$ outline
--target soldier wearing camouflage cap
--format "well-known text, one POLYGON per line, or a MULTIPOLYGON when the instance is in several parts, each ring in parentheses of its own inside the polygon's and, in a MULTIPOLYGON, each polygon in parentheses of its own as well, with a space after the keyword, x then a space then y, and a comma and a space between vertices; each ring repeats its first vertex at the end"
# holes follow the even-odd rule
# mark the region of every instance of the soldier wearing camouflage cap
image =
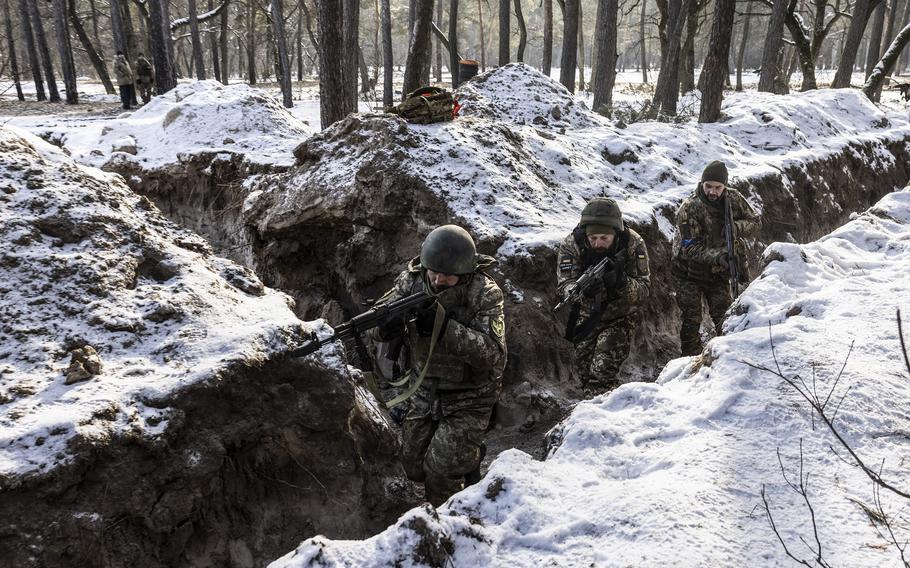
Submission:
POLYGON ((671 269, 676 279, 677 301, 682 313, 682 323, 680 333, 682 355, 695 355, 702 351, 702 343, 699 331, 702 320, 703 300, 707 302, 710 316, 715 327, 715 333, 720 336, 723 317, 733 300, 728 278, 731 262, 738 262, 744 268, 743 258, 729 258, 724 233, 725 211, 728 200, 733 219, 734 236, 741 251, 742 240, 753 237, 760 228, 761 221, 759 216, 739 192, 727 186, 729 174, 726 166, 722 161, 714 160, 706 166, 696 189, 680 206, 676 219, 677 233, 674 239, 671 269))
POLYGON ((393 287, 380 301, 390 301, 422 291, 428 292, 445 311, 445 319, 438 326, 436 303, 426 306, 410 321, 398 319, 389 322, 377 329, 374 338, 384 341, 403 336, 407 344, 412 372, 421 373, 426 365, 425 378, 409 401, 409 406, 404 419, 402 461, 409 479, 424 483, 427 501, 437 506, 463 487, 466 480, 477 480, 484 436, 501 389, 501 381, 507 355, 506 351, 503 295, 499 287, 485 271, 497 262, 491 257, 476 253, 474 241, 464 229, 453 224, 435 228, 425 239, 420 253, 397 278, 393 287))
POLYGON ((586 392, 591 395, 620 385, 617 377, 620 367, 629 354, 635 325, 634 314, 650 294, 650 273, 647 249, 643 240, 634 230, 625 226, 618 204, 613 199, 595 198, 584 207, 579 224, 564 240, 558 249, 557 268, 557 293, 562 294, 590 267, 609 256, 613 261, 613 268, 605 273, 602 279, 586 292, 584 300, 572 306, 565 336, 576 345, 576 370, 586 392))

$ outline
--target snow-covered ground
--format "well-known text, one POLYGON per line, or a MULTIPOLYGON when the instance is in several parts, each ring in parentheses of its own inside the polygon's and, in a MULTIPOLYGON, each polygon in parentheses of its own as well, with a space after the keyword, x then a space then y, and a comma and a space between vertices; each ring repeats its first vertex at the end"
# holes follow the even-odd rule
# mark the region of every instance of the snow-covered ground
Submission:
POLYGON ((213 255, 206 241, 168 222, 148 200, 133 193, 119 176, 77 164, 55 147, 18 129, 0 126, 0 338, 0 488, 16 484, 25 476, 45 473, 73 459, 73 454, 122 436, 148 442, 166 430, 171 412, 166 401, 175 391, 204 380, 217 380, 219 372, 238 362, 261 360, 286 349, 298 339, 301 327, 285 295, 265 288, 249 270, 213 255), (83 366, 93 375, 66 385, 73 352, 87 345, 99 353, 100 371, 87 362, 83 366))
MULTIPOLYGON (((836 426, 857 453, 887 480, 908 491, 910 379, 898 346, 895 308, 910 312, 910 188, 890 195, 849 224, 812 244, 774 244, 766 250, 767 268, 739 299, 740 313, 726 322, 727 335, 712 340, 703 357, 678 359, 669 363, 656 384, 629 383, 607 395, 580 404, 554 435, 556 446, 542 463, 517 450, 505 451, 493 462, 484 480, 452 497, 437 513, 419 508, 404 515, 396 525, 366 541, 331 541, 317 536, 273 564, 273 568, 447 565, 459 567, 500 566, 620 567, 631 566, 779 566, 791 564, 769 524, 760 495, 764 486, 776 527, 792 553, 812 563, 815 544, 808 506, 784 481, 776 452, 790 481, 799 480, 799 445, 824 559, 836 566, 901 566, 899 551, 875 530, 860 504, 873 505, 873 485, 855 466, 794 390, 780 379, 751 365, 775 367, 772 352, 786 377, 800 376, 823 397, 834 387, 830 412, 847 392, 837 413, 836 426), (432 551, 441 549, 445 564, 428 562, 432 551), (845 360, 846 365, 837 387, 834 382, 845 360)), ((883 509, 897 520, 899 543, 908 537, 910 502, 882 490, 883 509)))

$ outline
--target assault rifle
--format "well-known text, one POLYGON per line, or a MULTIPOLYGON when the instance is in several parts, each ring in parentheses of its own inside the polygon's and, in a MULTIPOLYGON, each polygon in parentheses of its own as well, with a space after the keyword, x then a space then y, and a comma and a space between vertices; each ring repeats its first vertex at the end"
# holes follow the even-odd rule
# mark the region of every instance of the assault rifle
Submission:
POLYGON ((579 301, 585 292, 597 281, 601 279, 609 270, 613 269, 614 262, 610 257, 606 257, 597 264, 590 267, 579 277, 575 283, 567 286, 562 299, 555 307, 553 312, 558 311, 565 305, 579 301))
POLYGON ((724 196, 725 209, 724 216, 724 235, 728 257, 729 275, 733 297, 739 296, 740 290, 740 278, 738 262, 735 253, 735 245, 734 222, 732 210, 732 203, 728 196, 724 196))
POLYGON ((326 339, 318 339, 315 332, 311 332, 309 339, 300 346, 291 351, 291 356, 302 357, 313 353, 325 345, 342 339, 353 338, 357 344, 359 352, 363 344, 360 334, 398 317, 406 317, 429 303, 432 297, 425 292, 421 291, 407 297, 377 305, 365 312, 335 327, 334 334, 326 339))

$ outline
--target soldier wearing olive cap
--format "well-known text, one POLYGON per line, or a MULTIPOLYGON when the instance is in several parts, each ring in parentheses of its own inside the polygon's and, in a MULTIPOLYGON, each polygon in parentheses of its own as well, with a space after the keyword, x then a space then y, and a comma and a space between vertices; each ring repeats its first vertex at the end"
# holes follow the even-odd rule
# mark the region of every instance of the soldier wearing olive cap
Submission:
POLYGON ((625 225, 618 204, 613 199, 597 198, 587 204, 582 211, 580 222, 559 246, 557 264, 557 293, 562 294, 590 267, 609 257, 613 265, 594 286, 586 291, 584 300, 572 306, 565 336, 576 345, 576 369, 586 393, 593 394, 618 386, 618 371, 629 354, 635 323, 633 315, 650 294, 650 273, 647 249, 643 240, 635 231, 625 225))

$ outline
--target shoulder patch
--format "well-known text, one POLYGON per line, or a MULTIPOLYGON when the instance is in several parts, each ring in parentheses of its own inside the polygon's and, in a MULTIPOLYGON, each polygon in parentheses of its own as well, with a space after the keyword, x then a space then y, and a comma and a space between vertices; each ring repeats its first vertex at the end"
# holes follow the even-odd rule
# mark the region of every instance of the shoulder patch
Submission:
POLYGON ((490 324, 490 329, 494 336, 501 339, 504 338, 505 327, 503 315, 499 315, 491 319, 490 324))

